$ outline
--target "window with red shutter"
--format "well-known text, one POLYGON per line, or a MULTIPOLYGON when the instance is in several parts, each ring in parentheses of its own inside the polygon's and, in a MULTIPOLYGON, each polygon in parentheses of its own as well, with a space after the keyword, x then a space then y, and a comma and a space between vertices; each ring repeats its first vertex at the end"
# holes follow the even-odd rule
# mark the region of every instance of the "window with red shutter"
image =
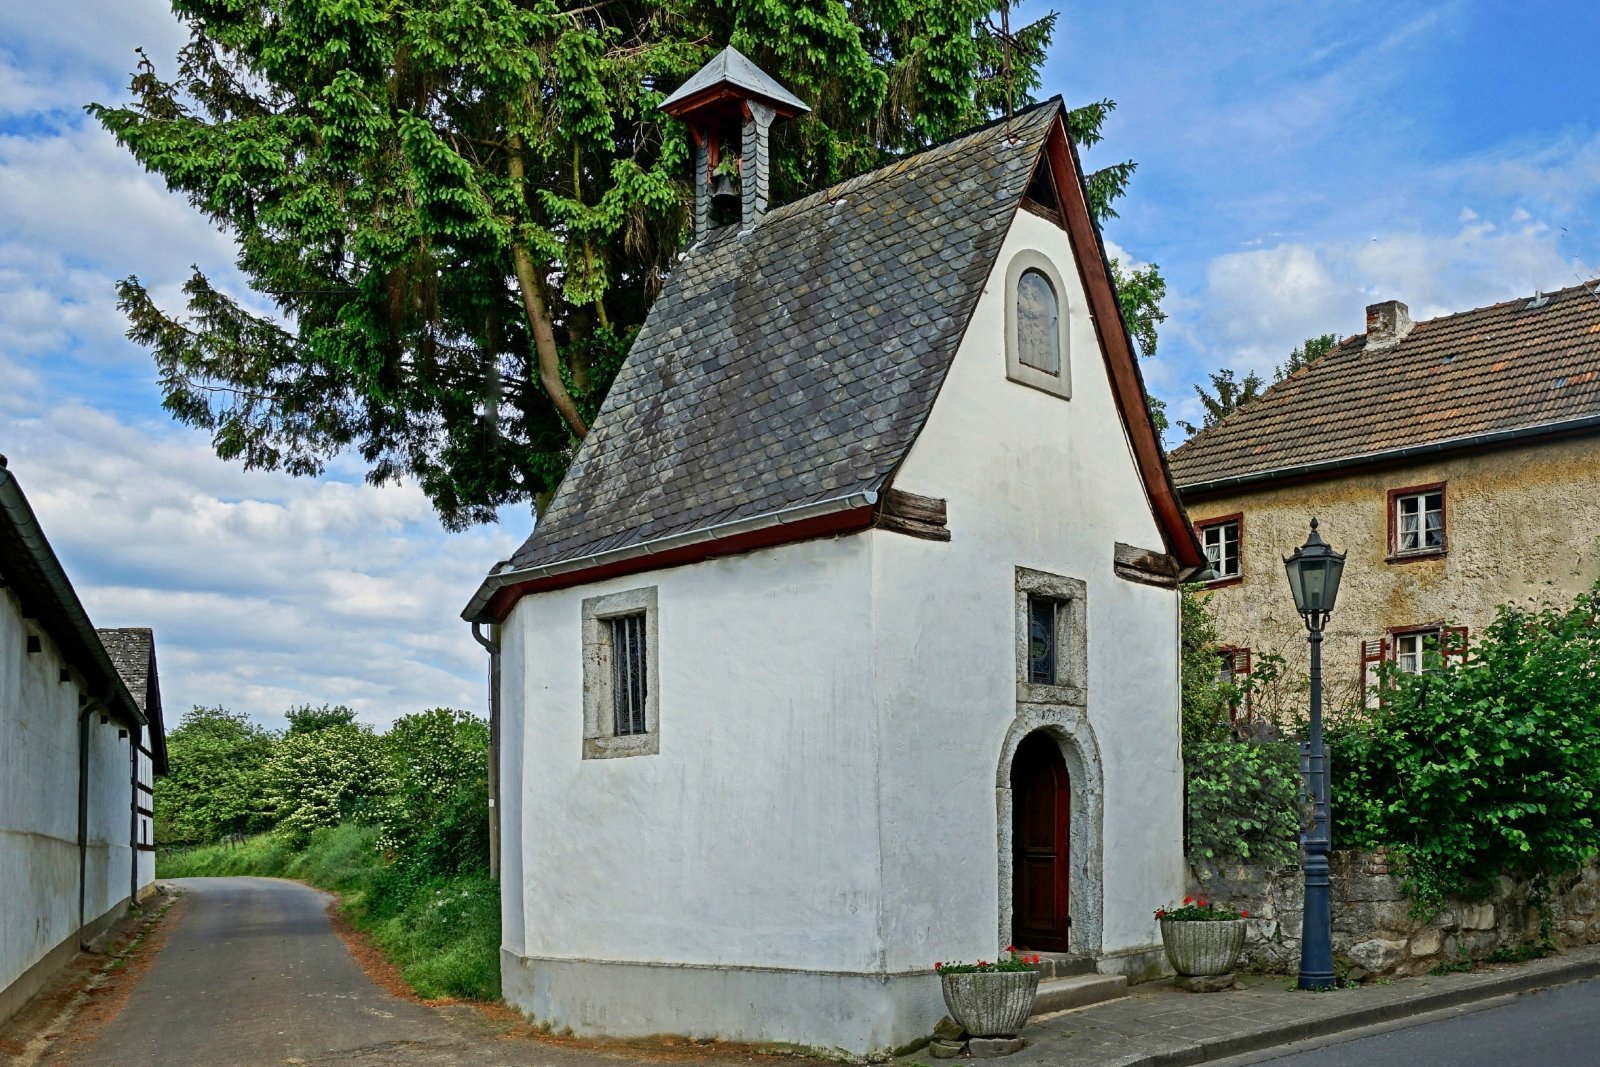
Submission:
POLYGON ((1379 666, 1390 657, 1390 639, 1386 636, 1381 638, 1362 641, 1360 645, 1360 661, 1361 667, 1360 684, 1367 697, 1368 706, 1376 706, 1377 698, 1377 687, 1380 682, 1378 671, 1379 666))

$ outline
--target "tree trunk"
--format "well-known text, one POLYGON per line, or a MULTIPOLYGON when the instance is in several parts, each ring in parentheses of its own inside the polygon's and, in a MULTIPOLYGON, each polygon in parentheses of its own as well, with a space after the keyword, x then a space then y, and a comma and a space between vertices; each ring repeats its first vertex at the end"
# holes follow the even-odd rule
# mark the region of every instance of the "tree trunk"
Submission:
MULTIPOLYGON (((552 319, 532 256, 524 243, 513 239, 512 248, 515 269, 524 306, 532 331, 536 350, 539 381, 550 398, 553 405, 575 435, 581 439, 587 435, 587 427, 561 377, 559 354, 555 342, 552 319)), ((521 198, 525 177, 521 137, 512 133, 509 138, 508 168, 510 176, 521 198)))

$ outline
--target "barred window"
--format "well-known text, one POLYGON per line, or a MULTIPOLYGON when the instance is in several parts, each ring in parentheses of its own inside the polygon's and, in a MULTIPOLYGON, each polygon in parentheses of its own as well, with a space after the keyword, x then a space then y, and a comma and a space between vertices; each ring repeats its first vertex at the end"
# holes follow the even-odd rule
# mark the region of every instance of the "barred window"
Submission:
POLYGON ((649 683, 644 612, 608 618, 611 644, 612 678, 612 710, 615 736, 628 736, 647 733, 647 725, 645 709, 649 683))
POLYGON ((586 598, 582 604, 583 645, 584 759, 658 754, 660 741, 659 709, 660 671, 658 663, 658 598, 655 586, 586 598))

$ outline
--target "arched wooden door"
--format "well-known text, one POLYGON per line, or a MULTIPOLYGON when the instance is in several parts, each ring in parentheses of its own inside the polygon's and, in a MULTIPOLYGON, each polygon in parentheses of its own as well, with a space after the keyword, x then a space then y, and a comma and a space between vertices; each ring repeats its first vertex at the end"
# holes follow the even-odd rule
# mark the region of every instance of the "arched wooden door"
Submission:
POLYGON ((1070 788, 1067 770, 1058 745, 1049 735, 1039 731, 1023 739, 1013 760, 1011 778, 1013 805, 1013 942, 1021 949, 1064 952, 1068 949, 1070 788))

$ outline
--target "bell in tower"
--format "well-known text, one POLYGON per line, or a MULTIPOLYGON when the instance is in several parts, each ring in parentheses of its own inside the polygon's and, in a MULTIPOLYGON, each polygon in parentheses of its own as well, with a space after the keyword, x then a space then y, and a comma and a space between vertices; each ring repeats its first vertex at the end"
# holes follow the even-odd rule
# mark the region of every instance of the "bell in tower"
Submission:
POLYGON ((754 227, 768 207, 770 175, 769 130, 774 121, 808 112, 810 108, 730 45, 659 105, 661 110, 687 123, 693 140, 695 164, 695 240, 701 239, 714 226, 738 221, 746 231, 754 227))

